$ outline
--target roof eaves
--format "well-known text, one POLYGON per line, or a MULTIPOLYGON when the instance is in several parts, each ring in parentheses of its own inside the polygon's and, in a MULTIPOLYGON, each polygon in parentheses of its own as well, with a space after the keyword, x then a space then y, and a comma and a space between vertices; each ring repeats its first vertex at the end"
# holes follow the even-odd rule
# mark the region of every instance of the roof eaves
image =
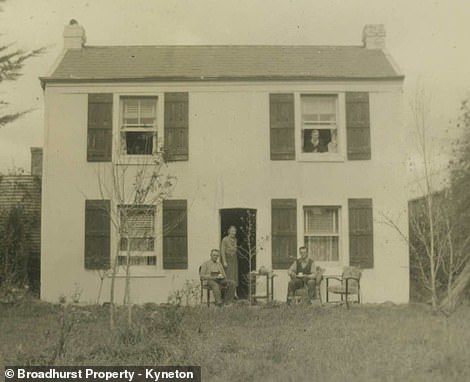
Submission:
POLYGON ((405 77, 402 74, 389 76, 317 76, 299 75, 295 76, 287 75, 273 75, 265 76, 261 75, 245 76, 161 76, 107 77, 74 78, 72 77, 39 77, 43 90, 48 83, 74 83, 95 82, 99 83, 108 82, 136 82, 149 81, 162 82, 166 81, 175 82, 175 81, 182 82, 186 81, 191 82, 206 81, 210 82, 225 81, 298 81, 306 80, 313 81, 403 81, 405 77))
POLYGON ((382 49, 382 50, 386 58, 390 64, 397 75, 400 76, 404 77, 403 71, 396 61, 386 48, 382 49))

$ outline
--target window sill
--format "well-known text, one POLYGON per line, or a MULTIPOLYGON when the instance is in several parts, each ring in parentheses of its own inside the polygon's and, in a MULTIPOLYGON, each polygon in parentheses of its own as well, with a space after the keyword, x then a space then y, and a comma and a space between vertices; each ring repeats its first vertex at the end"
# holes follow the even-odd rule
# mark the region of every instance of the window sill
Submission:
MULTIPOLYGON (((164 270, 156 268, 156 265, 131 265, 131 273, 130 277, 133 279, 138 278, 166 278, 167 276, 164 270)), ((118 270, 116 274, 116 278, 123 279, 121 278, 126 278, 125 265, 121 265, 123 266, 119 266, 120 270, 118 270)), ((111 278, 110 274, 107 278, 111 278)))
POLYGON ((159 156, 154 154, 152 155, 122 155, 118 157, 115 161, 116 165, 149 165, 154 164, 155 160, 156 160, 160 157, 159 156))
POLYGON ((333 274, 341 274, 343 266, 340 262, 333 261, 329 262, 324 261, 324 262, 319 261, 315 261, 314 264, 324 269, 325 269, 325 273, 326 275, 333 274))
POLYGON ((297 161, 302 162, 345 162, 345 159, 343 155, 339 154, 317 153, 309 154, 303 153, 298 156, 297 161))

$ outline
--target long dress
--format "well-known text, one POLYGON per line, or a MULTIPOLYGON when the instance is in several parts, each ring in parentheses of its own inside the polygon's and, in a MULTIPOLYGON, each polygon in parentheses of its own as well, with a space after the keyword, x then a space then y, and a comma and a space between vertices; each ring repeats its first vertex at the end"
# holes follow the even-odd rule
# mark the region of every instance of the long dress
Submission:
POLYGON ((229 236, 225 236, 221 242, 221 246, 220 251, 221 249, 222 258, 226 257, 225 258, 227 263, 227 267, 225 271, 227 279, 234 281, 237 287, 239 282, 238 277, 238 269, 237 246, 237 242, 236 238, 232 238, 229 236))

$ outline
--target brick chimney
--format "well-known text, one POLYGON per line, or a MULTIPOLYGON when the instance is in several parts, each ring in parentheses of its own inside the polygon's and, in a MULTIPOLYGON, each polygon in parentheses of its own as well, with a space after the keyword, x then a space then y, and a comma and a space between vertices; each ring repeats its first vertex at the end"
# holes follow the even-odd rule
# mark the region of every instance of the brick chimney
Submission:
POLYGON ((32 147, 30 148, 31 154, 31 175, 36 176, 42 176, 43 151, 44 150, 40 147, 32 147))
POLYGON ((363 45, 366 49, 385 49, 385 39, 386 35, 385 28, 383 24, 369 24, 364 26, 362 39, 363 45))
POLYGON ((65 26, 63 34, 64 42, 64 50, 71 49, 81 49, 85 45, 86 39, 85 30, 75 19, 71 19, 69 24, 65 26))

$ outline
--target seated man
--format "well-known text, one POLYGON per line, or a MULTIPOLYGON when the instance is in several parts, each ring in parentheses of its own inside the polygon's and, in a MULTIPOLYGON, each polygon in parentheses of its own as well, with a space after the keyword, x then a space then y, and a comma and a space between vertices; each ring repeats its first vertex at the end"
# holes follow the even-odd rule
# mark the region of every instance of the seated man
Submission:
POLYGON ((295 295, 295 291, 304 287, 307 286, 309 302, 310 302, 315 298, 316 280, 315 269, 313 260, 308 257, 307 248, 303 246, 299 248, 300 257, 292 264, 288 271, 288 273, 291 279, 288 284, 288 288, 287 303, 290 304, 295 295))
POLYGON ((235 282, 231 280, 226 279, 224 268, 219 260, 220 254, 219 250, 213 249, 210 254, 210 259, 201 265, 200 274, 201 279, 206 281, 207 286, 211 289, 214 295, 216 306, 222 306, 223 303, 228 304, 233 301, 235 289, 235 282))

